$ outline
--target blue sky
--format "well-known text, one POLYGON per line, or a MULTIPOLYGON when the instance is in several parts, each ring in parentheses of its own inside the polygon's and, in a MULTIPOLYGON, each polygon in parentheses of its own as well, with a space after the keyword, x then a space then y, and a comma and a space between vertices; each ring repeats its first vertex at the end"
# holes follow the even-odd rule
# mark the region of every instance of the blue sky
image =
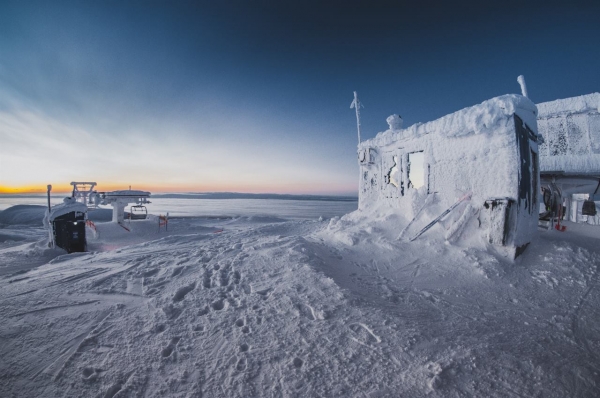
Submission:
POLYGON ((365 106, 362 115, 363 140, 387 128, 385 118, 394 112, 403 115, 405 126, 434 119, 498 95, 521 92, 515 78, 522 73, 526 78, 530 97, 535 103, 600 91, 600 56, 597 48, 600 37, 600 6, 592 2, 569 3, 505 1, 483 6, 477 2, 418 2, 300 1, 198 1, 194 2, 124 1, 0 1, 0 189, 19 191, 43 189, 47 183, 65 187, 72 180, 96 180, 100 189, 135 187, 153 190, 186 192, 219 191, 333 194, 356 194, 358 182, 355 115, 349 107, 355 89, 365 106))

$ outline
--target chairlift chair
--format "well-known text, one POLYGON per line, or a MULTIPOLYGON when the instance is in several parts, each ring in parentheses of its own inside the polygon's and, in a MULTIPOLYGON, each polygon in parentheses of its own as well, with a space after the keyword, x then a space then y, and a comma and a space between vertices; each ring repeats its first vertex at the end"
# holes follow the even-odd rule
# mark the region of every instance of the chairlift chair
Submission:
POLYGON ((596 206, 593 200, 586 200, 583 202, 582 209, 582 215, 593 216, 597 214, 596 206))
POLYGON ((137 220, 146 219, 147 217, 148 212, 146 206, 140 205, 135 205, 130 207, 130 219, 135 220, 137 220))
POLYGON ((600 179, 598 185, 594 192, 590 197, 590 198, 584 201, 582 207, 582 215, 593 216, 597 214, 596 206, 594 200, 593 200, 600 187, 600 179))

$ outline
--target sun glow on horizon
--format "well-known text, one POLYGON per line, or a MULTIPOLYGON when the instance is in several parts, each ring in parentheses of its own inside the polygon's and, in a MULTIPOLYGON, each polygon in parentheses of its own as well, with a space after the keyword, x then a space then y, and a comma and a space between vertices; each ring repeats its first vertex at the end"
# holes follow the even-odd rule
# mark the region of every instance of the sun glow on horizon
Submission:
MULTIPOLYGON (((322 195, 343 196, 353 196, 357 195, 356 190, 351 187, 327 187, 330 189, 325 189, 324 187, 305 184, 291 184, 295 186, 267 186, 265 185, 253 186, 249 184, 245 186, 220 184, 207 186, 208 185, 163 185, 106 183, 99 182, 94 189, 99 192, 106 192, 129 189, 145 191, 153 193, 194 193, 227 192, 262 194, 322 195)), ((29 185, 16 186, 0 185, 0 194, 43 194, 47 192, 46 184, 27 184, 29 185)), ((69 184, 63 183, 52 184, 52 194, 72 192, 73 187, 69 184)))

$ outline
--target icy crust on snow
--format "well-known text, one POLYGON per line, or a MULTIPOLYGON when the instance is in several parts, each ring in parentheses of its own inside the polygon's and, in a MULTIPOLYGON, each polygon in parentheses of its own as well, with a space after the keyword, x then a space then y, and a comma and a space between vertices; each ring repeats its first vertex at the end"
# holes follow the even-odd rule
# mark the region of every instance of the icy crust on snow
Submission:
POLYGON ((581 113, 596 112, 600 112, 600 93, 594 93, 585 95, 563 99, 556 100, 537 104, 540 118, 555 116, 563 116, 567 114, 581 113))
POLYGON ((63 203, 53 206, 50 211, 46 210, 44 220, 44 224, 51 222, 58 217, 67 214, 71 212, 76 212, 87 213, 87 206, 84 204, 75 200, 76 198, 68 197, 63 199, 63 203))
POLYGON ((358 146, 362 148, 377 146, 385 146, 400 140, 435 133, 448 137, 459 137, 468 135, 487 134, 492 134, 497 131, 499 125, 505 124, 508 117, 516 113, 528 126, 535 126, 535 115, 537 111, 536 105, 526 97, 513 94, 508 94, 487 100, 476 106, 468 107, 433 121, 425 123, 418 123, 402 130, 395 130, 389 129, 380 133, 372 139, 364 141, 358 146))

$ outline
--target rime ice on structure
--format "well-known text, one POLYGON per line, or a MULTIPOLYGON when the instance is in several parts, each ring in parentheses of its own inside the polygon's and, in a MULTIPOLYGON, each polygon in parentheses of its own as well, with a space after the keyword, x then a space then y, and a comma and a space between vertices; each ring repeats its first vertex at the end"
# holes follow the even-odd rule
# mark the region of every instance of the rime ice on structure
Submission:
MULTIPOLYGON (((540 146, 540 171, 543 184, 549 184, 553 182, 561 189, 563 198, 567 197, 566 205, 568 218, 573 222, 580 221, 582 199, 578 196, 572 194, 589 194, 594 192, 600 178, 600 92, 537 104, 539 110, 538 121, 539 132, 543 135, 544 141, 540 146)), ((596 200, 600 199, 598 194, 596 200)))
POLYGON ((363 211, 383 207, 400 209, 410 219, 413 209, 421 206, 427 195, 435 194, 435 202, 443 208, 448 208, 465 194, 472 193, 471 206, 455 209, 466 213, 458 219, 463 223, 476 216, 481 220, 479 229, 489 242, 503 248, 511 256, 519 255, 536 233, 538 218, 539 171, 537 123, 536 119, 537 107, 527 98, 520 95, 504 95, 426 123, 419 123, 401 130, 401 119, 394 114, 388 118, 390 129, 380 133, 374 138, 358 144, 358 153, 360 168, 359 209, 363 211))
POLYGON ((600 174, 600 92, 586 95, 538 104, 539 115, 538 120, 539 131, 544 136, 544 143, 540 145, 540 169, 542 173, 554 173, 564 175, 574 174, 595 175, 600 174))

